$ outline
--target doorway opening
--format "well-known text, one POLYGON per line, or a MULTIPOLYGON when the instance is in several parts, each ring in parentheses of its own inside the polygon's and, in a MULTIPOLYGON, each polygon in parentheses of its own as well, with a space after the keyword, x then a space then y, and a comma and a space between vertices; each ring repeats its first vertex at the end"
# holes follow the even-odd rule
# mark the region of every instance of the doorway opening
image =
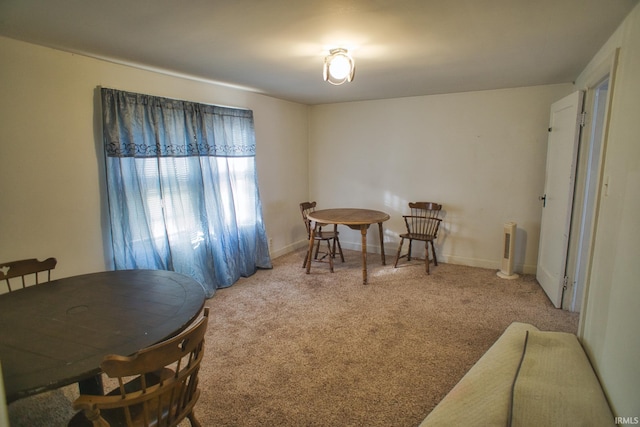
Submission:
POLYGON ((609 97, 609 75, 608 75, 587 93, 586 113, 590 118, 585 139, 579 153, 578 178, 576 182, 578 192, 575 202, 576 214, 573 221, 572 233, 575 237, 570 245, 568 262, 573 265, 567 269, 570 286, 570 293, 563 303, 563 308, 572 311, 579 311, 581 306, 588 274, 589 259, 591 250, 598 191, 600 179, 600 168, 604 139, 604 132, 607 113, 607 104, 609 97))

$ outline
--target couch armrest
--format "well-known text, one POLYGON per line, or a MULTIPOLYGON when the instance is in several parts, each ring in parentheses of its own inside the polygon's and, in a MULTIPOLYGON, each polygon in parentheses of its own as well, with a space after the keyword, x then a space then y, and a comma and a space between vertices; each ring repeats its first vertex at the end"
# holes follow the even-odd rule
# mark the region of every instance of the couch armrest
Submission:
POLYGON ((507 426, 510 403, 511 386, 520 362, 525 340, 526 331, 538 331, 536 327, 529 324, 514 322, 505 331, 478 361, 423 421, 420 426, 424 427, 450 425, 507 426))

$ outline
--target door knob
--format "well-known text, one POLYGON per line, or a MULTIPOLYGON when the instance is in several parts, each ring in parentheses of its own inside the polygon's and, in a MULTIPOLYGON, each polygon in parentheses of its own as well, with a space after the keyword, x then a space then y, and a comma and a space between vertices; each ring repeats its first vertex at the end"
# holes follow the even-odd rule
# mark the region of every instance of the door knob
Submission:
POLYGON ((542 195, 544 196, 539 196, 539 200, 543 201, 543 207, 546 207, 546 194, 542 195))

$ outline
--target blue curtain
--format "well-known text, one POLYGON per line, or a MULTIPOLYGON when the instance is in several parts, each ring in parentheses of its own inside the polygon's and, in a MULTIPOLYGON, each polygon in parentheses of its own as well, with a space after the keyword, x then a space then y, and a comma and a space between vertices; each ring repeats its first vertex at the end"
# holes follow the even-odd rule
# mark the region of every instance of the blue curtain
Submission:
POLYGON ((200 104, 102 88, 103 130, 114 264, 116 269, 153 269, 170 270, 189 275, 202 284, 208 297, 212 296, 217 288, 230 286, 241 277, 247 277, 260 268, 271 268, 271 264, 258 189, 255 159, 255 136, 252 111, 200 104))

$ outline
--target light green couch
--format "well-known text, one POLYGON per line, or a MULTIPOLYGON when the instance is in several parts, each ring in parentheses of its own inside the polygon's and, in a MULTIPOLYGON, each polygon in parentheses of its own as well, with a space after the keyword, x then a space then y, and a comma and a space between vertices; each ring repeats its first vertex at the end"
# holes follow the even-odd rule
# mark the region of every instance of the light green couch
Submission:
POLYGON ((424 420, 419 427, 462 426, 533 426, 614 426, 614 418, 598 380, 580 343, 575 335, 561 332, 542 332, 532 325, 523 323, 512 323, 503 334, 424 420))

